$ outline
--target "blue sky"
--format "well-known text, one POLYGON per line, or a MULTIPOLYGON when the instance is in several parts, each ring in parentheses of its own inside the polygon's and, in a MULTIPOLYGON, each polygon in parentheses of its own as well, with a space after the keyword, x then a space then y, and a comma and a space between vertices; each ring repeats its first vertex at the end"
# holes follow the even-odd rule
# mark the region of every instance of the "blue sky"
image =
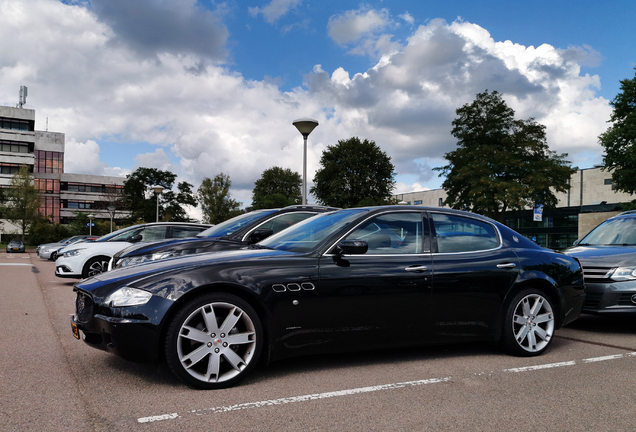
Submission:
POLYGON ((140 166, 168 169, 195 186, 221 172, 231 176, 233 196, 249 206, 253 184, 267 167, 280 166, 302 172, 302 138, 290 123, 299 116, 317 118, 321 124, 309 137, 308 163, 310 184, 323 150, 352 136, 374 140, 393 160, 397 174, 397 193, 439 187, 442 180, 430 169, 444 164, 443 154, 455 148, 450 132, 454 111, 486 89, 499 91, 520 118, 534 117, 548 128, 548 143, 554 151, 568 153, 573 165, 586 168, 601 162, 603 154, 596 137, 606 129, 611 109, 608 103, 619 90, 619 80, 634 77, 636 2, 549 1, 521 2, 499 1, 339 1, 275 0, 262 1, 164 0, 0 0, 0 105, 16 105, 19 85, 30 87, 26 107, 36 109, 36 128, 44 129, 48 118, 49 130, 66 133, 66 171, 106 175, 125 175, 140 166))

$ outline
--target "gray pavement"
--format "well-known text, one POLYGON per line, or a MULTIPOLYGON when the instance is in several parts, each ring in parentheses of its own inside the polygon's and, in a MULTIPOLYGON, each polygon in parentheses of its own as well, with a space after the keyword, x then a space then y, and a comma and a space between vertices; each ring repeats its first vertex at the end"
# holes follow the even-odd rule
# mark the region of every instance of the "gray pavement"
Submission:
POLYGON ((193 391, 174 378, 165 366, 134 364, 89 347, 71 336, 69 314, 73 312, 72 282, 54 277, 54 263, 29 255, 0 255, 0 430, 104 431, 159 430, 314 431, 458 430, 477 431, 540 430, 545 431, 636 430, 636 409, 632 401, 636 391, 636 320, 612 320, 586 316, 558 332, 551 349, 542 356, 531 358, 509 357, 490 344, 476 344, 391 350, 378 349, 363 353, 290 359, 260 369, 238 387, 217 391, 193 391))

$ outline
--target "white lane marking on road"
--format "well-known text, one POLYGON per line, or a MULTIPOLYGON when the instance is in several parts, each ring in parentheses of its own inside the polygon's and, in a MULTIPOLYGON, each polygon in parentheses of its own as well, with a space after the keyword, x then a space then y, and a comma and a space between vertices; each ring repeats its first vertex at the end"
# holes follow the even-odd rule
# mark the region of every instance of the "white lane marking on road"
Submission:
POLYGON ((178 417, 179 417, 178 413, 173 413, 171 414, 167 414, 156 416, 147 417, 143 418, 139 418, 138 421, 140 423, 149 423, 157 421, 167 420, 174 419, 178 417))
POLYGON ((0 263, 0 266, 32 266, 32 264, 24 263, 0 263))
POLYGON ((514 372, 512 373, 531 371, 546 369, 560 367, 576 365, 576 361, 567 361, 569 362, 564 362, 549 364, 531 366, 518 368, 506 369, 502 372, 514 372))
MULTIPOLYGON (((372 392, 418 386, 450 381, 451 377, 437 378, 373 386, 330 392, 300 396, 246 403, 229 406, 223 406, 189 411, 189 413, 200 415, 211 413, 220 413, 239 410, 294 403, 317 400, 335 397, 339 397, 372 392)), ((178 417, 178 413, 147 417, 138 419, 138 423, 145 423, 149 421, 156 421, 173 419, 178 417)))
MULTIPOLYGON (((189 414, 202 415, 209 413, 220 413, 232 411, 301 402, 372 392, 386 390, 451 381, 452 377, 446 377, 444 378, 437 378, 382 385, 315 394, 240 404, 229 406, 224 406, 188 411, 189 414)), ((510 372, 514 373, 532 371, 576 365, 577 361, 569 361, 557 363, 531 366, 527 367, 504 369, 503 372, 510 372)), ((140 418, 136 421, 140 423, 146 423, 179 418, 179 413, 160 415, 140 418)), ((587 363, 631 357, 636 357, 636 352, 595 358, 583 359, 583 363, 587 363)), ((474 375, 481 375, 486 373, 480 373, 474 375)))
POLYGON ((626 357, 636 356, 636 352, 633 352, 629 353, 621 354, 606 356, 593 358, 583 359, 584 364, 585 363, 590 363, 604 361, 618 359, 626 357))

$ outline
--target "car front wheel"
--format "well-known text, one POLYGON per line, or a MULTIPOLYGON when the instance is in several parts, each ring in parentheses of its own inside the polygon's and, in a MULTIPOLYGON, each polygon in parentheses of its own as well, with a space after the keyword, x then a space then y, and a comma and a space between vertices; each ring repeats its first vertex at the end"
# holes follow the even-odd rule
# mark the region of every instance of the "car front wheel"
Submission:
POLYGON ((263 332, 260 320, 253 308, 245 301, 233 295, 224 293, 209 293, 193 299, 183 306, 176 314, 167 331, 165 347, 166 360, 174 374, 188 385, 203 389, 216 389, 230 387, 245 377, 253 368, 257 362, 263 345, 263 332))
POLYGON ((110 258, 106 257, 96 257, 91 259, 86 263, 82 272, 82 277, 85 279, 102 273, 107 271, 110 258))
POLYGON ((551 301, 542 291, 535 289, 526 289, 518 294, 508 303, 503 324, 502 344, 509 353, 520 356, 534 356, 542 354, 552 342, 555 328, 555 315, 551 301))

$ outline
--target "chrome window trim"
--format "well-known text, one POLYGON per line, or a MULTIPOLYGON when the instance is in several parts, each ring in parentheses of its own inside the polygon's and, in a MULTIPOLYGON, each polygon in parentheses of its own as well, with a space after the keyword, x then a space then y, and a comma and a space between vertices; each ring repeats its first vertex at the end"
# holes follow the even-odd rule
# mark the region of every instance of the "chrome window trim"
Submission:
MULTIPOLYGON (((371 215, 366 218, 352 228, 334 242, 328 247, 327 246, 326 251, 330 250, 338 243, 352 232, 372 218, 386 214, 403 213, 418 213, 421 215, 424 210, 404 209, 406 210, 389 210, 371 215)), ((326 252, 320 255, 321 257, 346 256, 367 256, 371 257, 386 256, 410 256, 410 257, 418 255, 429 255, 432 253, 429 251, 427 252, 423 252, 419 254, 372 254, 368 255, 364 254, 345 254, 341 255, 329 254, 326 252)), ((422 239, 424 241, 424 235, 422 239)))
POLYGON ((314 216, 318 214, 318 212, 305 211, 297 211, 293 212, 288 212, 277 215, 262 222, 244 235, 240 241, 245 242, 251 233, 262 226, 263 225, 271 221, 280 217, 285 216, 292 214, 307 214, 314 215, 314 216))

